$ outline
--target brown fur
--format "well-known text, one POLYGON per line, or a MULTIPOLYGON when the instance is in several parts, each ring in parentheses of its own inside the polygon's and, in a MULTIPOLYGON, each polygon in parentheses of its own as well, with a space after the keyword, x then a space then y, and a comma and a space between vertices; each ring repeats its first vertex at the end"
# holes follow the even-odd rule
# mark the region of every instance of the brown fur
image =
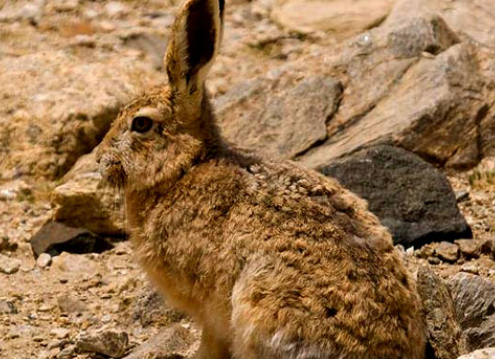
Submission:
POLYGON ((152 280, 165 294, 172 304, 192 315, 204 327, 202 342, 197 358, 280 359, 423 359, 425 332, 414 282, 406 271, 393 247, 390 235, 367 209, 365 202, 343 188, 335 181, 290 162, 274 163, 233 149, 225 144, 217 132, 204 88, 204 79, 219 45, 222 28, 218 0, 189 0, 178 17, 166 57, 170 85, 131 103, 121 114, 99 148, 98 158, 103 176, 124 190, 133 243, 140 261, 152 280), (132 120, 139 115, 153 119, 153 129, 142 135, 130 130, 132 120), (210 17, 206 23, 216 27, 205 36, 204 29, 189 29, 187 20, 210 17), (189 58, 190 48, 200 43, 212 47, 203 58, 197 54, 189 58))

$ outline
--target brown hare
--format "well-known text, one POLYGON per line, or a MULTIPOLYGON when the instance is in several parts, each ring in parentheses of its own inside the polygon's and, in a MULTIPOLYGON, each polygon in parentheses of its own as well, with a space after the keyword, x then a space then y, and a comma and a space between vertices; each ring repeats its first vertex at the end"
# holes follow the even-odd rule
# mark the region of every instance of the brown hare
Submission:
POLYGON ((223 0, 188 0, 182 8, 174 24, 165 60, 169 84, 129 104, 114 123, 99 148, 97 156, 102 176, 125 193, 131 238, 142 266, 172 304, 188 313, 203 326, 202 342, 196 358, 279 359, 419 359, 424 357, 425 331, 414 282, 403 266, 393 246, 390 234, 368 210, 365 202, 343 188, 335 181, 291 162, 276 163, 239 151, 226 144, 218 134, 204 85, 206 75, 218 51, 222 34, 223 0))

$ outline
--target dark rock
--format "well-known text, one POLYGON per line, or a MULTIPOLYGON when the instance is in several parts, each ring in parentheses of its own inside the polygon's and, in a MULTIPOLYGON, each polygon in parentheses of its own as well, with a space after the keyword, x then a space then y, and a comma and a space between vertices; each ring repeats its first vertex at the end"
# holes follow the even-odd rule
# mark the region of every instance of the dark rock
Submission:
POLYGON ((198 339, 188 330, 183 327, 179 324, 174 324, 152 338, 137 348, 129 355, 124 358, 127 359, 175 359, 188 358, 192 354, 194 342, 198 339))
POLYGON ((30 240, 31 245, 35 258, 43 253, 47 253, 52 256, 56 256, 63 252, 78 254, 91 253, 101 253, 114 247, 110 242, 85 229, 69 227, 63 224, 55 222, 49 222, 38 231, 30 240))
POLYGON ((298 81, 288 74, 283 74, 283 79, 260 78, 242 83, 215 101, 219 122, 224 136, 229 140, 243 147, 258 150, 266 155, 285 158, 291 158, 307 150, 312 146, 326 139, 326 122, 336 109, 342 93, 342 87, 339 81, 327 76, 310 76, 298 81))
POLYGON ((466 336, 469 351, 492 346, 495 346, 495 284, 488 280, 476 275, 465 273, 459 273, 449 279, 448 283, 455 303, 458 320, 466 336))
POLYGON ((370 210, 378 216, 384 225, 390 229, 396 244, 400 243, 407 247, 413 245, 417 247, 430 241, 452 240, 459 238, 469 238, 472 234, 465 220, 459 211, 453 191, 445 176, 435 168, 414 154, 402 149, 385 145, 378 145, 349 155, 319 168, 323 174, 336 178, 346 187, 368 201, 370 210))
POLYGON ((447 242, 442 242, 438 244, 438 245, 435 249, 435 253, 441 260, 446 261, 452 263, 456 262, 459 257, 459 247, 455 244, 447 242))
POLYGON ((456 316, 455 307, 448 289, 442 280, 434 273, 426 267, 421 267, 418 272, 417 284, 418 288, 418 292, 421 298, 423 307, 424 315, 426 319, 428 334, 428 341, 433 351, 434 355, 431 359, 447 359, 456 358, 465 351, 465 345, 462 338, 462 332, 456 316))
POLYGON ((128 334, 125 332, 105 331, 88 334, 81 334, 76 340, 76 346, 79 351, 101 354, 114 358, 121 358, 124 356, 128 346, 129 340, 128 334))

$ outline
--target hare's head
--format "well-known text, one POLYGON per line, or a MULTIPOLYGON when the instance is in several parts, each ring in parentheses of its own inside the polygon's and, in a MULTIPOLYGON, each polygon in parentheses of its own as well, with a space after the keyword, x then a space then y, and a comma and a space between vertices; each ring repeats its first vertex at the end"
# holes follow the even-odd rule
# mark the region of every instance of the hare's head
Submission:
POLYGON ((144 190, 166 181, 174 180, 206 152, 206 144, 211 134, 210 111, 205 97, 204 82, 208 71, 219 48, 222 32, 222 20, 224 0, 188 0, 183 6, 174 24, 164 61, 169 81, 163 86, 129 104, 114 122, 98 149, 97 158, 102 176, 112 185, 137 190, 144 190))

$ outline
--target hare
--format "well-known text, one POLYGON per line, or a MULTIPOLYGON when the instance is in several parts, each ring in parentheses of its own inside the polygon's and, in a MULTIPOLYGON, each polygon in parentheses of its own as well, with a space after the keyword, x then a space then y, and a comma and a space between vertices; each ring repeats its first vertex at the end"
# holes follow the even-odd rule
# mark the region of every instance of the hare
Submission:
POLYGON ((203 333, 197 358, 207 359, 419 359, 424 357, 425 330, 414 282, 403 266, 393 246, 390 234, 368 210, 365 202, 340 186, 338 182, 288 161, 279 163, 234 148, 223 141, 216 126, 205 88, 205 77, 218 51, 222 34, 224 0, 188 0, 183 6, 174 24, 165 59, 169 83, 132 102, 123 110, 102 142, 97 153, 101 174, 110 184, 124 191, 132 243, 142 266, 171 303, 189 314, 202 325, 203 333))

